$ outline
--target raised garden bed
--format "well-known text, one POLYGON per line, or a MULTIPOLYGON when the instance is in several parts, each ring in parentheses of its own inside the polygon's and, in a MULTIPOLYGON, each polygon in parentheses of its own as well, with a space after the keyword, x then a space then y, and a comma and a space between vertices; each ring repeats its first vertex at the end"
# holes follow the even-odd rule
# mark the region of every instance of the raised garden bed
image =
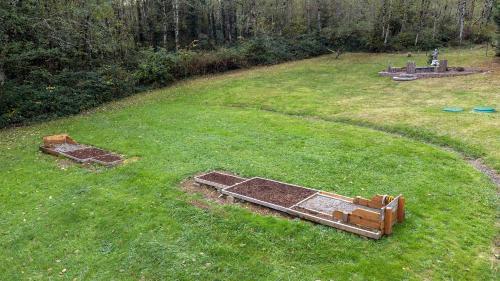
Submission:
POLYGON ((252 198, 287 208, 291 207, 316 193, 317 192, 307 188, 298 186, 260 178, 253 178, 225 189, 226 192, 237 194, 245 197, 252 198))
POLYGON ((291 215, 375 239, 379 239, 385 234, 391 234, 393 225, 404 220, 404 200, 402 196, 393 197, 385 195, 377 195, 370 199, 359 197, 352 198, 336 194, 267 179, 257 177, 246 180, 243 178, 217 172, 213 172, 195 178, 196 182, 217 188, 222 194, 280 211, 291 215))
POLYGON ((65 154, 83 161, 86 161, 92 158, 104 155, 109 154, 109 153, 103 150, 91 147, 86 147, 88 148, 84 148, 71 151, 67 151, 65 154))
POLYGON ((40 148, 41 151, 49 154, 66 157, 80 163, 98 163, 98 164, 110 166, 118 164, 122 162, 122 157, 116 154, 95 147, 79 144, 67 135, 57 135, 53 136, 44 137, 44 144, 40 148))
POLYGON ((248 180, 247 179, 240 177, 219 172, 209 172, 211 173, 204 174, 200 176, 196 176, 194 179, 198 184, 202 184, 214 187, 218 189, 223 189, 238 183, 240 183, 246 180, 248 180))
POLYGON ((114 154, 110 154, 112 153, 108 154, 102 155, 92 158, 91 160, 92 162, 97 163, 103 165, 115 165, 121 163, 123 160, 121 156, 114 154))

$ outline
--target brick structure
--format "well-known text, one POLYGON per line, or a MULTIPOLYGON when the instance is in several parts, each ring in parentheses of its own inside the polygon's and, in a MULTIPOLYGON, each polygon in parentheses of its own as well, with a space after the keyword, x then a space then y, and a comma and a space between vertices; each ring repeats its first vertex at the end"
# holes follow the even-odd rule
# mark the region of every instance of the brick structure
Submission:
POLYGON ((440 66, 436 67, 436 72, 441 73, 446 72, 448 67, 448 61, 446 60, 441 60, 439 61, 439 65, 440 66))
POLYGON ((408 62, 406 68, 406 73, 411 74, 415 74, 416 72, 416 63, 414 62, 408 62))

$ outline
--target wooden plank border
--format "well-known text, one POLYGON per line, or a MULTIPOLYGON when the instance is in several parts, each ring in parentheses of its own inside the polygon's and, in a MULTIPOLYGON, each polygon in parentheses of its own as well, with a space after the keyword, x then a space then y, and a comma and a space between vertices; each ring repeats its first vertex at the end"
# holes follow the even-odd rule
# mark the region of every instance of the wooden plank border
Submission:
POLYGON ((108 152, 108 153, 100 155, 98 156, 115 155, 120 156, 122 159, 111 162, 106 162, 98 160, 93 157, 83 159, 72 156, 66 153, 69 152, 84 149, 91 148, 100 149, 100 148, 95 147, 76 143, 73 144, 81 145, 83 147, 73 150, 65 152, 59 151, 58 151, 50 147, 42 146, 40 146, 40 150, 45 153, 48 154, 60 157, 64 157, 72 160, 78 163, 84 164, 87 163, 93 162, 101 165, 108 166, 114 166, 123 162, 124 160, 121 156, 109 151, 102 149, 101 150, 108 152))
POLYGON ((107 154, 101 155, 98 157, 102 156, 113 155, 118 156, 122 159, 111 162, 106 162, 98 160, 94 158, 90 158, 90 160, 88 161, 92 162, 106 166, 114 166, 119 164, 123 162, 123 157, 120 156, 113 153, 109 153, 107 154))
POLYGON ((273 209, 308 220, 333 227, 339 229, 343 230, 357 234, 374 239, 380 239, 382 235, 382 231, 372 231, 344 223, 326 219, 309 214, 304 213, 293 209, 281 206, 250 197, 229 191, 226 189, 220 190, 223 194, 246 201, 273 209))
POLYGON ((234 185, 242 183, 248 180, 249 179, 241 177, 233 175, 232 175, 225 173, 216 171, 212 171, 212 172, 205 173, 201 175, 197 176, 194 177, 194 180, 196 183, 203 184, 214 187, 218 190, 221 190, 232 186, 229 186, 221 184, 211 181, 200 178, 202 177, 213 173, 217 173, 223 175, 232 177, 237 178, 242 180, 242 182, 238 183, 237 183, 234 185))
MULTIPOLYGON (((374 239, 380 239, 383 235, 392 233, 392 227, 395 223, 400 222, 401 212, 404 214, 404 210, 398 207, 404 207, 404 199, 400 194, 386 205, 381 208, 374 208, 354 203, 355 199, 349 197, 302 186, 260 177, 254 177, 246 179, 241 177, 217 171, 213 171, 194 177, 196 183, 212 186, 218 189, 221 194, 259 205, 307 220, 326 225, 339 229, 374 239), (378 229, 368 229, 364 227, 358 227, 357 225, 336 220, 332 214, 328 214, 318 211, 305 208, 304 209, 323 215, 332 217, 332 220, 292 209, 316 196, 322 196, 333 199, 342 201, 356 205, 361 209, 373 212, 370 217, 373 218, 379 213, 378 229), (257 179, 282 184, 288 186, 309 190, 314 192, 314 193, 289 207, 285 207, 230 191, 231 188, 257 179), (216 173, 241 179, 243 181, 230 186, 223 185, 200 178, 212 173, 216 173), (400 202, 403 202, 403 206, 400 206, 400 202)), ((359 218, 359 222, 367 220, 353 214, 355 220, 359 218)), ((368 219, 367 221, 374 226, 377 221, 368 219)))

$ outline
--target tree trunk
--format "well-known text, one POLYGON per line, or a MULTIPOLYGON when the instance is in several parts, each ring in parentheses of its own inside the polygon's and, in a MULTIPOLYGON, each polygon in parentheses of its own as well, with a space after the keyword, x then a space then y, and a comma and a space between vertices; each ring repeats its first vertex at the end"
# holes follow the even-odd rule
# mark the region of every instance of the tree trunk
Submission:
POLYGON ((493 6, 495 0, 485 0, 483 8, 481 13, 481 17, 479 23, 479 29, 483 29, 481 28, 488 23, 491 18, 493 6))
POLYGON ((84 48, 86 56, 87 62, 87 63, 91 64, 92 58, 92 54, 91 33, 90 31, 91 27, 91 23, 90 14, 87 14, 84 19, 83 27, 84 43, 84 48))
POLYGON ((382 18, 382 31, 381 38, 385 38, 386 30, 385 31, 386 25, 386 17, 387 11, 386 0, 382 0, 382 12, 381 10, 382 18))
POLYGON ((257 34, 257 26, 256 11, 257 7, 256 6, 256 0, 252 0, 251 2, 250 17, 250 29, 251 27, 250 33, 254 36, 258 35, 257 34))
POLYGON ((310 0, 305 0, 305 9, 306 13, 307 27, 307 32, 310 33, 311 31, 311 17, 310 0))
POLYGON ((387 25, 385 29, 384 43, 384 47, 388 46, 387 45, 390 32, 390 23, 392 14, 392 10, 389 2, 388 11, 388 16, 386 21, 387 23, 387 25))
POLYGON ((405 0, 401 0, 402 2, 403 11, 403 15, 401 23, 401 32, 405 32, 406 30, 406 25, 408 21, 408 12, 407 1, 405 0))
POLYGON ((437 28, 440 17, 441 19, 442 10, 441 6, 439 4, 435 6, 434 7, 434 12, 435 10, 433 21, 433 26, 432 39, 435 40, 436 38, 437 32, 437 28))
POLYGON ((415 41, 414 45, 417 46, 419 41, 420 33, 423 27, 424 19, 428 9, 428 4, 431 3, 427 0, 421 0, 421 5, 419 13, 419 21, 417 26, 417 30, 416 34, 415 41))
POLYGON ((179 49, 179 0, 172 0, 173 11, 174 27, 174 32, 175 50, 178 51, 179 49))
POLYGON ((229 17, 229 29, 231 36, 231 40, 230 42, 237 39, 238 30, 237 25, 237 13, 235 3, 230 0, 230 7, 229 12, 230 10, 229 17))
POLYGON ((163 5, 163 26, 162 24, 163 30, 163 47, 166 48, 167 48, 168 30, 168 21, 167 4, 167 0, 164 0, 163 5))
POLYGON ((437 31, 437 18, 436 16, 433 20, 433 26, 432 39, 435 40, 437 31))
POLYGON ((466 4, 466 0, 459 0, 458 14, 459 18, 459 43, 462 44, 464 32, 465 14, 466 4))
POLYGON ((138 1, 136 5, 137 11, 137 21, 138 26, 137 33, 137 40, 140 44, 141 43, 145 41, 144 29, 143 20, 143 7, 142 9, 143 4, 142 1, 138 1))
POLYGON ((318 33, 320 33, 322 29, 322 25, 321 14, 322 10, 321 9, 321 5, 320 0, 317 0, 317 29, 318 33))
POLYGON ((217 39, 217 21, 214 8, 212 7, 210 12, 212 25, 212 35, 213 39, 217 39))
POLYGON ((465 16, 466 24, 465 29, 464 38, 468 38, 472 32, 472 30, 474 23, 474 18, 475 4, 475 0, 469 0, 470 2, 470 7, 467 11, 467 7, 466 9, 465 16))
POLYGON ((3 85, 6 79, 6 76, 2 66, 0 64, 0 86, 3 85))

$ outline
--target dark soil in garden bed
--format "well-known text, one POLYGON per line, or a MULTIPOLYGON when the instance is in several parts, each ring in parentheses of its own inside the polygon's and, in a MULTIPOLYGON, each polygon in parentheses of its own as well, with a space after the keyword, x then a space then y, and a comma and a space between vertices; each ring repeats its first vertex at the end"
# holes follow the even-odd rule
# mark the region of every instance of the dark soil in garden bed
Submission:
POLYGON ((100 149, 94 148, 83 148, 85 149, 73 150, 75 151, 66 152, 66 154, 76 158, 84 160, 84 159, 88 159, 107 154, 109 153, 105 151, 100 149))
POLYGON ((107 163, 111 163, 122 160, 122 158, 120 156, 112 154, 106 154, 108 155, 103 155, 95 157, 92 159, 107 163))
POLYGON ((237 183, 239 183, 245 181, 245 179, 243 179, 233 176, 214 172, 207 174, 200 177, 199 178, 204 180, 209 181, 228 186, 231 186, 237 183))
MULTIPOLYGON (((196 184, 194 180, 190 179, 182 182, 181 187, 185 192, 193 194, 198 194, 202 195, 204 199, 221 205, 233 205, 234 203, 230 202, 227 197, 223 196, 215 189, 211 187, 207 186, 200 186, 196 184)), ((236 204, 258 214, 263 215, 279 217, 290 219, 296 218, 285 213, 281 212, 259 205, 248 202, 243 202, 243 201, 236 204)), ((202 201, 194 199, 189 201, 190 204, 199 208, 207 210, 211 209, 209 205, 202 201)))
POLYGON ((235 193, 270 203, 288 208, 317 192, 315 191, 300 187, 258 178, 254 178, 227 189, 227 191, 235 193))

